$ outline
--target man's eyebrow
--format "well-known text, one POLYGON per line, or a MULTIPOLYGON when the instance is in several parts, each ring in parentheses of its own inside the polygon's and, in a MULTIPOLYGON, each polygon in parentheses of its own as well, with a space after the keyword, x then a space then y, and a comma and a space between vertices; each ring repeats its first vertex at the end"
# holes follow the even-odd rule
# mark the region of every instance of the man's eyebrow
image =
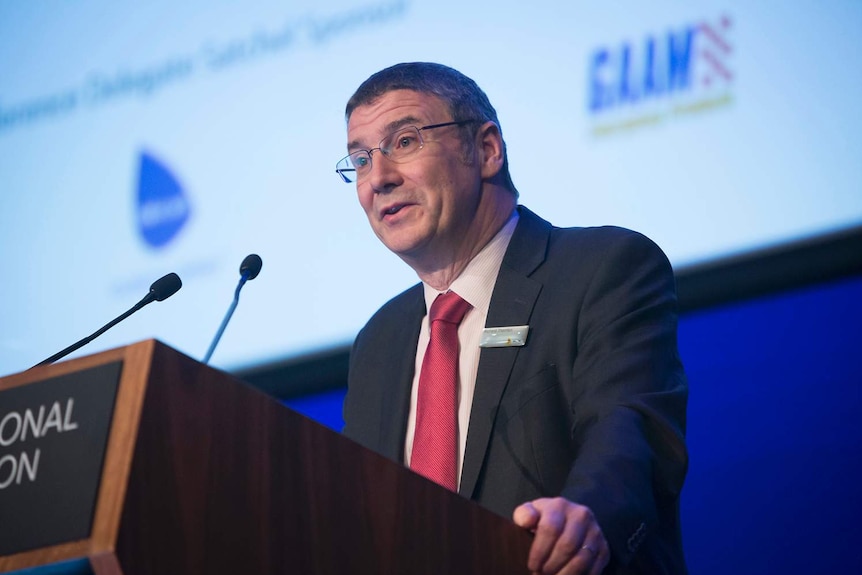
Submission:
POLYGON ((386 125, 386 130, 388 134, 403 127, 409 125, 414 125, 420 123, 419 119, 413 116, 407 116, 400 119, 393 121, 386 125))
MULTIPOLYGON (((406 116, 388 123, 384 127, 384 133, 387 135, 405 126, 418 124, 422 121, 414 116, 406 116)), ((352 151, 360 149, 366 149, 359 140, 353 140, 347 144, 348 151, 352 151)))

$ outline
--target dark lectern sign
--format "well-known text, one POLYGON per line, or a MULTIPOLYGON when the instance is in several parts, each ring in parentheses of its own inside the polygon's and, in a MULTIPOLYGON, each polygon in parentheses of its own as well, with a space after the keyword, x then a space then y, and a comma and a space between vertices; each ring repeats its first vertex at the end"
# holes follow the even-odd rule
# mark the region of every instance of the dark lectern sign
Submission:
POLYGON ((0 392, 0 556, 89 537, 122 363, 116 362, 0 392))

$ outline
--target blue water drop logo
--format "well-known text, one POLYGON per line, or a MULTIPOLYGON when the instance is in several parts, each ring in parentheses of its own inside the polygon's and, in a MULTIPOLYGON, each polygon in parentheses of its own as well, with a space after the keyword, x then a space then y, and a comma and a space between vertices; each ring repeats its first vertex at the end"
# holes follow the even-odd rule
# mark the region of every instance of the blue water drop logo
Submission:
POLYGON ((141 151, 137 196, 137 219, 138 229, 145 243, 153 248, 163 248, 174 239, 189 219, 191 210, 190 205, 178 180, 164 164, 149 153, 141 151))

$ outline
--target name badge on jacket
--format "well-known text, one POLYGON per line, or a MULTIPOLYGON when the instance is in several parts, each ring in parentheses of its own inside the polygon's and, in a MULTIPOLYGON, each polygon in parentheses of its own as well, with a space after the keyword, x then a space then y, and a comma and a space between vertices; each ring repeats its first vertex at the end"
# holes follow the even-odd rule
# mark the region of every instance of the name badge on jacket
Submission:
POLYGON ((511 326, 484 328, 479 346, 479 348, 517 347, 525 345, 529 329, 528 325, 521 326, 511 326))

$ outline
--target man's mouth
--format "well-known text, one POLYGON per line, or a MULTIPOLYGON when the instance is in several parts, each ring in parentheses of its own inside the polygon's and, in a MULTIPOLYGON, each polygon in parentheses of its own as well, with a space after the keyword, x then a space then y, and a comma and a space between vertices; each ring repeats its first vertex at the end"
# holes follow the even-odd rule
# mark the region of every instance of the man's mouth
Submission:
POLYGON ((382 217, 394 215, 409 205, 404 203, 398 203, 400 204, 395 204, 387 208, 383 209, 381 213, 382 217))

